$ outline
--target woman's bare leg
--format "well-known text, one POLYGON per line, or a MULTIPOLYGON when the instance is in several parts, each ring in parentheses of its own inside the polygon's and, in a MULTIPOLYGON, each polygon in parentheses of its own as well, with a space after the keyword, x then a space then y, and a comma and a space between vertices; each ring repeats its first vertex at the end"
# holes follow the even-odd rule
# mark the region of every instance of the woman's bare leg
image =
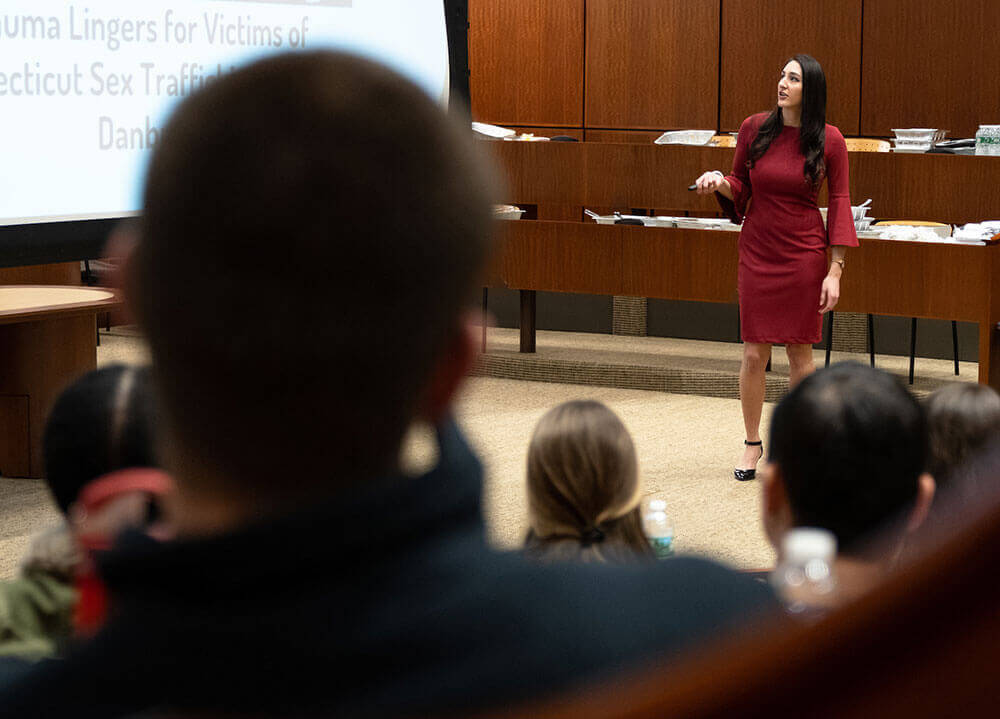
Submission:
POLYGON ((812 345, 806 344, 794 344, 790 345, 786 345, 786 353, 788 357, 790 368, 790 375, 789 380, 790 388, 794 387, 803 379, 810 374, 816 369, 813 357, 813 349, 812 345))
MULTIPOLYGON (((771 351, 771 344, 745 343, 739 377, 740 396, 747 441, 760 441, 759 429, 765 392, 765 370, 771 351)), ((757 446, 744 446, 741 461, 737 464, 736 469, 749 469, 754 468, 761 455, 761 448, 757 446)))

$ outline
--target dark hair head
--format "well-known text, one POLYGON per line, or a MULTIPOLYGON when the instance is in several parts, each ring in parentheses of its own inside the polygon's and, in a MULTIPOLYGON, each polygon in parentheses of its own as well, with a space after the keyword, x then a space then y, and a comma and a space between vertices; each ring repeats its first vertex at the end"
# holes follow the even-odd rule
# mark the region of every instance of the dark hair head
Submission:
POLYGON ((378 64, 342 53, 313 52, 275 56, 229 74, 188 98, 174 113, 152 158, 145 189, 141 239, 134 261, 132 298, 150 343, 155 374, 170 438, 228 488, 253 486, 254 496, 271 499, 332 489, 360 475, 394 467, 401 439, 422 400, 431 369, 460 330, 462 308, 477 284, 491 248, 493 178, 467 131, 410 81, 378 64))
POLYGON ((547 412, 535 428, 528 451, 527 479, 530 531, 527 542, 529 554, 547 559, 618 560, 653 555, 642 528, 639 506, 640 496, 637 459, 631 437, 617 415, 599 401, 578 400, 560 404, 547 412))
POLYGON ((983 449, 992 441, 1000 440, 1000 395, 989 386, 975 383, 955 383, 946 386, 934 392, 928 399, 926 404, 929 434, 929 448, 928 470, 934 477, 939 487, 944 488, 948 483, 952 472, 973 454, 983 449))
MULTIPOLYGON (((800 136, 800 149, 805 158, 804 169, 804 177, 811 184, 818 186, 825 172, 824 152, 825 146, 827 88, 825 75, 819 62, 807 54, 796 54, 784 64, 794 61, 798 63, 802 69, 802 102, 800 136)), ((784 126, 781 108, 776 106, 760 127, 757 135, 751 145, 749 165, 752 167, 766 152, 772 142, 781 132, 784 126)))
POLYGON ((154 411, 148 369, 114 364, 86 374, 67 388, 57 399, 49 415, 44 433, 43 446, 47 483, 60 509, 66 513, 81 489, 95 479, 119 469, 159 466, 155 458, 153 437, 154 411))
POLYGON ((839 548, 849 555, 861 550, 874 533, 900 517, 915 502, 926 451, 926 424, 921 406, 893 376, 857 363, 842 363, 818 371, 803 380, 777 405, 772 418, 770 436, 770 460, 780 467, 795 525, 820 527, 835 533, 839 548))

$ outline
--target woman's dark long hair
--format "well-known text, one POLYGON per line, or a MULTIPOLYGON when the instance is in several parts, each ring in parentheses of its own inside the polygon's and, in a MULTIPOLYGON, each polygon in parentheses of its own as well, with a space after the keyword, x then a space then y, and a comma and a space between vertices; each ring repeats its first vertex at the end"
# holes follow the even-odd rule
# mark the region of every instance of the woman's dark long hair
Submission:
MULTIPOLYGON (((813 185, 818 185, 825 172, 824 152, 825 144, 825 118, 827 94, 825 75, 818 61, 806 54, 796 54, 785 63, 796 61, 802 69, 802 105, 800 135, 800 149, 805 158, 804 169, 804 178, 813 185)), ((781 107, 776 107, 760 127, 757 135, 751 146, 749 164, 750 168, 764 155, 773 141, 780 133, 784 126, 781 107)))

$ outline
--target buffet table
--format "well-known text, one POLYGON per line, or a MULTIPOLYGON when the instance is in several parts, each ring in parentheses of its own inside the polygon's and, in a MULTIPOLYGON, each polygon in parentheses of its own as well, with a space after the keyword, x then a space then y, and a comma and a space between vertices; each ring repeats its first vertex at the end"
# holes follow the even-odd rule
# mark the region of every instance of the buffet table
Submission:
POLYGON ((40 477, 44 474, 42 439, 49 410, 62 389, 79 376, 96 367, 96 315, 119 305, 121 300, 109 290, 60 286, 0 286, 0 435, 4 440, 0 445, 0 473, 5 477, 40 477))

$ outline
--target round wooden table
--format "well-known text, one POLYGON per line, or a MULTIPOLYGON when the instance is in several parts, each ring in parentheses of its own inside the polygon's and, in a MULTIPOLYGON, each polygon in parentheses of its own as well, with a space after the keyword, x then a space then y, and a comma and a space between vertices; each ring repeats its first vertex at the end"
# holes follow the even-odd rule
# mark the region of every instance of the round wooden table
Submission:
POLYGON ((0 475, 7 477, 43 477, 42 437, 49 410, 60 392, 73 380, 96 367, 96 315, 122 304, 116 293, 108 289, 71 286, 45 286, 18 285, 0 287, 0 475))

